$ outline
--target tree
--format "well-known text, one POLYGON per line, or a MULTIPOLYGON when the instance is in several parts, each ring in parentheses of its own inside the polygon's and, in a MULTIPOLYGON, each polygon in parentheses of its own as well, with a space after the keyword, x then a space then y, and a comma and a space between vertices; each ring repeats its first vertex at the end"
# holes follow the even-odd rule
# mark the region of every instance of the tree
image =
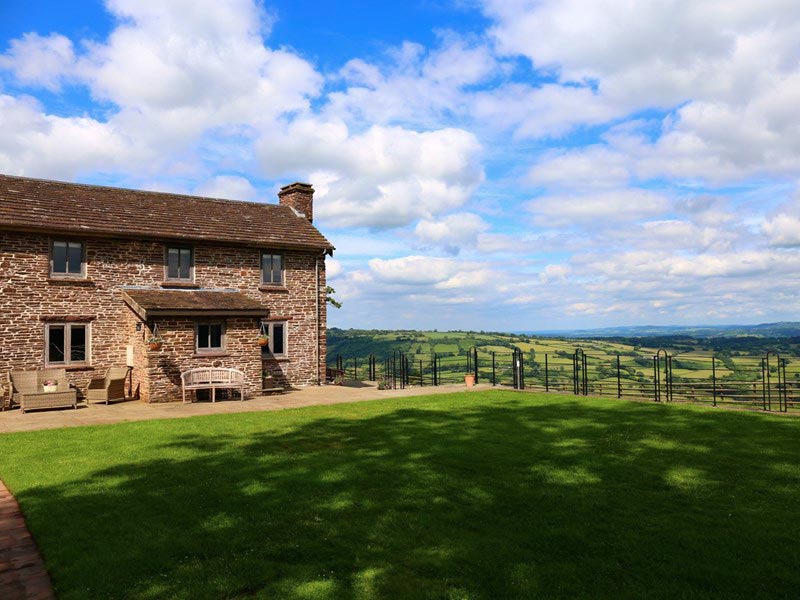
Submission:
POLYGON ((336 300, 332 295, 336 293, 334 288, 330 286, 326 286, 325 290, 326 294, 326 301, 336 308, 341 308, 342 303, 336 300))

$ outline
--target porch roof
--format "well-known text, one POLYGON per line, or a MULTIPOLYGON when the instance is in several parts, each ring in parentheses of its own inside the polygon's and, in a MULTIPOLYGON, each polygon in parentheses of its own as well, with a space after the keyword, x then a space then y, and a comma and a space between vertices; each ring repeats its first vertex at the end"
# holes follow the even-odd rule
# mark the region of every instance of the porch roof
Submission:
POLYGON ((269 310, 259 302, 236 290, 173 290, 126 288, 121 291, 125 301, 135 313, 145 320, 155 317, 170 316, 244 316, 265 317, 269 315, 269 310))

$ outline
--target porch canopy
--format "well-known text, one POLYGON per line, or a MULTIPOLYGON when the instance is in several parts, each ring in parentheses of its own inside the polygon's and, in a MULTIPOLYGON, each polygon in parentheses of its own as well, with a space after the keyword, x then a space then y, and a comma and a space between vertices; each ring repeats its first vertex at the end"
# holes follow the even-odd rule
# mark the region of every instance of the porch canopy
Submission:
POLYGON ((142 319, 146 321, 156 317, 189 316, 240 316, 267 317, 270 311, 258 301, 236 290, 162 290, 131 288, 124 288, 122 292, 123 298, 130 308, 142 319))

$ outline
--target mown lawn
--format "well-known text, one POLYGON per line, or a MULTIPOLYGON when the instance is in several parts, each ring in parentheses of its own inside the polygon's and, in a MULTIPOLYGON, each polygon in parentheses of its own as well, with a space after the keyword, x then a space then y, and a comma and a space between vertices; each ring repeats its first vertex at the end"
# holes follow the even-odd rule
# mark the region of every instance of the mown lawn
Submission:
POLYGON ((795 597, 800 587, 800 419, 753 413, 499 391, 379 401, 278 412, 228 415, 3 435, 0 439, 0 476, 17 495, 50 570, 58 596, 65 598, 352 598, 510 598, 540 596, 637 597, 795 597))

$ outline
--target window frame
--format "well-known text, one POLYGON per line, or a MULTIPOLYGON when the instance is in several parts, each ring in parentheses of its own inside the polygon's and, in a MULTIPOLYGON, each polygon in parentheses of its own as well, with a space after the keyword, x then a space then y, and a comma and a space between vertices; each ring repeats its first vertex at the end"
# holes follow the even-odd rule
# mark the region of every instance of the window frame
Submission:
MULTIPOLYGON (((261 250, 259 255, 260 285, 262 286, 277 287, 285 287, 286 283, 285 276, 286 267, 285 262, 285 256, 283 253, 271 250, 261 250), (264 257, 268 255, 272 257, 279 256, 281 263, 280 274, 280 282, 266 281, 265 280, 264 257)), ((272 270, 270 274, 275 273, 272 270)))
POLYGON ((165 244, 164 251, 164 281, 167 282, 194 283, 195 279, 195 250, 194 246, 183 244, 165 244), (190 253, 189 278, 169 277, 169 252, 171 249, 184 250, 188 250, 190 253))
POLYGON ((49 277, 53 279, 86 279, 87 263, 86 255, 87 249, 86 241, 67 238, 51 238, 49 246, 49 277), (55 244, 61 242, 67 244, 67 270, 69 265, 69 244, 80 244, 81 250, 81 268, 79 273, 57 272, 54 269, 54 250, 55 244))
POLYGON ((262 359, 268 358, 285 359, 289 357, 288 346, 288 333, 289 325, 288 321, 280 320, 274 321, 262 321, 263 325, 266 326, 269 338, 269 342, 266 346, 262 347, 262 359), (277 325, 283 325, 283 352, 279 354, 274 353, 274 339, 275 341, 274 328, 277 325))
POLYGON ((227 345, 226 334, 226 324, 225 320, 210 320, 206 321, 199 321, 195 322, 194 330, 194 338, 195 354, 213 354, 227 351, 226 350, 227 345), (220 336, 220 347, 214 347, 200 348, 199 343, 199 326, 206 326, 219 325, 221 329, 220 336))
POLYGON ((91 323, 87 322, 45 322, 44 341, 44 363, 45 367, 78 367, 91 366, 91 352, 92 348, 91 335, 91 323), (52 327, 64 327, 64 361, 58 362, 54 362, 49 360, 50 344, 50 331, 52 327), (81 361, 76 361, 72 360, 72 329, 75 327, 83 327, 85 332, 85 358, 81 361))

